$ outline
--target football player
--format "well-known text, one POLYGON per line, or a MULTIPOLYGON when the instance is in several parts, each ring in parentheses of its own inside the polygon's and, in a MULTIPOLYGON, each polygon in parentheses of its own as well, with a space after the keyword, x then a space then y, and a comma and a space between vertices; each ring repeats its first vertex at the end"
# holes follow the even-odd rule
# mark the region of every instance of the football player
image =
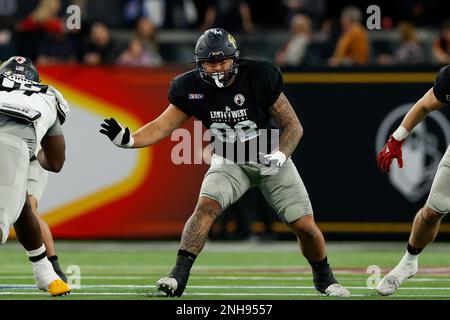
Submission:
POLYGON ((328 263, 324 239, 314 220, 312 207, 305 187, 290 156, 295 149, 303 133, 302 127, 283 90, 283 80, 279 69, 271 63, 240 59, 235 39, 227 31, 215 27, 204 32, 197 41, 194 57, 198 67, 173 79, 169 91, 169 106, 161 115, 132 134, 112 118, 105 120, 100 131, 119 147, 128 148, 138 148, 153 145, 168 136, 192 116, 200 120, 211 132, 214 138, 214 155, 209 169, 204 178, 195 210, 184 226, 181 242, 174 267, 168 276, 159 280, 156 285, 158 290, 165 292, 169 296, 181 296, 187 284, 191 268, 196 258, 203 248, 213 222, 225 209, 235 202, 252 186, 258 186, 277 213, 297 237, 302 253, 311 265, 315 288, 322 294, 330 296, 350 296, 349 292, 337 282, 328 263), (282 132, 277 140, 268 138, 274 130, 282 132), (260 148, 255 152, 250 152, 252 143, 260 148))
MULTIPOLYGON (((423 249, 434 240, 438 232, 441 220, 450 210, 450 147, 448 147, 437 169, 428 198, 424 207, 419 210, 414 219, 411 232, 407 246, 407 250, 397 266, 380 281, 377 288, 379 294, 385 296, 393 294, 405 280, 415 275, 418 270, 418 258, 423 249)), ((441 69, 437 75, 433 88, 427 91, 423 97, 409 110, 398 129, 390 136, 386 144, 377 156, 377 162, 380 169, 384 172, 389 172, 392 161, 397 158, 399 168, 403 168, 402 146, 412 130, 427 117, 429 113, 441 108, 450 102, 450 67, 446 66, 441 69)))
MULTIPOLYGON (((53 268, 60 278, 67 283, 67 278, 60 266, 53 238, 50 229, 48 225, 38 212, 38 205, 47 185, 48 177, 48 170, 43 169, 36 157, 32 157, 29 167, 27 182, 27 190, 32 211, 39 223, 41 229, 43 242, 46 248, 48 260, 52 263, 53 268)), ((61 94, 61 93, 49 85, 49 90, 55 93, 58 103, 65 105, 65 110, 69 111, 69 107, 67 102, 61 94)))
POLYGON ((24 247, 31 262, 34 277, 38 288, 47 291, 54 296, 69 293, 71 289, 55 272, 47 257, 46 248, 42 240, 40 226, 31 209, 27 193, 27 178, 30 161, 39 143, 43 148, 37 153, 37 159, 43 168, 50 171, 60 172, 65 160, 65 142, 61 127, 67 115, 67 110, 59 103, 55 94, 48 86, 40 84, 39 75, 35 67, 29 59, 19 56, 10 58, 0 66, 0 188, 1 192, 0 201, 0 238, 2 244, 6 242, 11 226, 14 226, 18 239, 24 247))

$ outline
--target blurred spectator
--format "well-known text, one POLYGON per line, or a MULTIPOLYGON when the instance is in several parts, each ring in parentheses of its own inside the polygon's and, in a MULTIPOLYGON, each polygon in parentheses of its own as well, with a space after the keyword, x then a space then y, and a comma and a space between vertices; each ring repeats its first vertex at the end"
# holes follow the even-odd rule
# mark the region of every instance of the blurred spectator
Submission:
POLYGON ((125 22, 124 9, 125 1, 121 0, 81 0, 83 1, 78 0, 82 6, 81 6, 83 25, 90 25, 95 23, 100 22, 111 28, 120 28, 125 26, 125 22))
POLYGON ((64 22, 57 16, 61 8, 61 4, 60 0, 40 0, 37 7, 27 16, 22 20, 18 22, 16 30, 16 40, 17 50, 20 54, 28 57, 32 60, 36 60, 38 53, 38 49, 40 44, 47 34, 62 34, 64 31, 64 22))
POLYGON ((346 7, 342 12, 340 21, 343 32, 339 39, 333 56, 329 61, 329 66, 348 65, 363 65, 369 63, 369 42, 367 32, 363 25, 361 24, 362 14, 360 10, 356 7, 346 7))
POLYGON ((10 28, 13 26, 14 22, 15 15, 17 12, 18 5, 17 0, 4 0, 0 1, 0 28, 10 28))
POLYGON ((138 21, 135 33, 135 38, 139 40, 143 46, 144 51, 145 51, 149 54, 151 61, 151 65, 158 66, 163 64, 163 60, 159 52, 159 47, 156 38, 156 34, 157 30, 154 24, 152 24, 150 20, 146 18, 142 18, 138 21))
POLYGON ((116 59, 118 50, 118 46, 111 37, 109 29, 102 23, 94 23, 91 28, 90 35, 88 41, 85 46, 83 60, 83 62, 90 65, 109 64, 113 63, 116 59))
POLYGON ((187 29, 192 28, 198 23, 198 11, 196 6, 192 0, 173 0, 169 1, 161 0, 143 0, 143 15, 149 19, 157 28, 176 29, 187 29))
POLYGON ((17 0, 4 0, 0 7, 0 61, 4 61, 9 57, 13 55, 15 50, 12 32, 14 24, 14 17, 17 11, 18 3, 17 5, 17 0))
POLYGON ((128 26, 137 24, 136 23, 137 19, 142 16, 142 2, 139 0, 125 0, 124 9, 124 14, 125 22, 126 20, 128 26))
POLYGON ((403 22, 398 25, 398 29, 400 33, 401 39, 401 43, 392 56, 386 55, 380 55, 378 58, 378 64, 394 64, 403 65, 420 64, 424 62, 424 53, 423 49, 419 43, 417 39, 414 26, 411 23, 403 22))
POLYGON ((302 14, 294 15, 291 21, 291 37, 281 50, 277 52, 275 60, 276 63, 281 66, 298 66, 303 64, 304 60, 307 55, 308 47, 310 43, 311 39, 311 21, 309 17, 302 14))
POLYGON ((229 0, 225 1, 221 0, 210 0, 210 3, 206 11, 204 22, 200 30, 205 30, 214 27, 220 27, 231 33, 243 31, 248 32, 253 32, 255 29, 252 19, 252 15, 248 3, 244 0, 229 0))
POLYGON ((48 34, 43 40, 40 46, 38 56, 36 60, 37 64, 43 65, 63 63, 75 63, 77 59, 76 58, 76 48, 73 42, 66 34, 62 33, 63 34, 48 34))
POLYGON ((306 14, 312 21, 313 27, 319 27, 321 22, 325 17, 327 0, 284 0, 285 6, 289 9, 288 18, 300 13, 306 14))
POLYGON ((450 20, 445 20, 442 25, 440 38, 434 42, 433 47, 433 56, 436 62, 440 64, 450 64, 450 20))
POLYGON ((57 16, 61 8, 61 4, 60 0, 41 0, 37 8, 27 17, 23 20, 19 22, 17 29, 20 32, 37 32, 56 33, 60 34, 64 32, 64 24, 62 20, 57 16))
POLYGON ((157 66, 161 65, 161 60, 155 60, 151 55, 145 48, 142 42, 138 39, 135 38, 130 41, 128 48, 121 54, 117 60, 117 65, 136 66, 157 66))

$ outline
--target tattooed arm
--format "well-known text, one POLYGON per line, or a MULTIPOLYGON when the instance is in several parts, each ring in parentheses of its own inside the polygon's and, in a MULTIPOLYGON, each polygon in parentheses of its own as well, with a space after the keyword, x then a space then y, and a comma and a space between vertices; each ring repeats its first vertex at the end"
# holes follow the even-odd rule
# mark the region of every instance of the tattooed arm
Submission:
POLYGON ((279 150, 285 154, 288 159, 295 149, 301 138, 303 134, 303 129, 299 120, 296 114, 287 98, 283 92, 282 92, 271 108, 270 107, 269 112, 282 131, 280 138, 279 150))

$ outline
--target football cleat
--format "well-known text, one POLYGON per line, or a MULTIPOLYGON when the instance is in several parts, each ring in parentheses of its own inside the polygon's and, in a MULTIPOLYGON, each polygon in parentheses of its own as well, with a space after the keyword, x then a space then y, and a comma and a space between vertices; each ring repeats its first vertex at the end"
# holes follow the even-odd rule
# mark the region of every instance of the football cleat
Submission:
POLYGON ((346 288, 337 283, 334 283, 327 287, 322 294, 326 296, 341 297, 350 297, 351 294, 350 293, 346 288))
POLYGON ((50 284, 47 291, 53 296, 60 296, 70 294, 71 289, 69 285, 62 280, 58 279, 59 280, 55 280, 51 283, 50 284))
POLYGON ((52 265, 48 259, 45 258, 36 262, 32 263, 33 273, 35 280, 37 286, 40 290, 47 291, 53 296, 61 295, 69 293, 71 289, 55 272, 52 265))
POLYGON ((417 260, 412 263, 403 262, 403 259, 399 264, 380 281, 377 287, 377 291, 380 295, 384 296, 388 296, 393 294, 401 285, 405 280, 411 278, 417 273, 418 269, 418 264, 417 260))
POLYGON ((176 294, 176 291, 178 287, 178 283, 176 279, 174 278, 169 277, 165 277, 157 281, 156 286, 157 290, 166 293, 166 295, 172 297, 179 296, 181 296, 176 294))
POLYGON ((63 280, 66 284, 68 280, 67 277, 62 270, 55 270, 56 274, 61 278, 62 282, 63 280))

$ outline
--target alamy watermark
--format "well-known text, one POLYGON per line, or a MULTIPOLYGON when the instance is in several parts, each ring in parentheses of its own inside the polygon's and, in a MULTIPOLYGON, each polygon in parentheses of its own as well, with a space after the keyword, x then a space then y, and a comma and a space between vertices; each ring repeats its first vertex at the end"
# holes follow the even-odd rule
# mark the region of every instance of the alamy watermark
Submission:
POLYGON ((367 29, 372 30, 380 30, 381 28, 381 10, 379 6, 377 5, 371 5, 367 7, 366 12, 366 13, 371 15, 366 19, 366 25, 367 29))
POLYGON ((371 274, 367 279, 366 281, 366 285, 368 289, 375 289, 378 285, 381 279, 381 268, 377 265, 371 265, 367 267, 366 273, 371 274))
POLYGON ((66 28, 71 31, 76 30, 80 30, 81 28, 81 8, 77 5, 69 5, 66 10, 66 14, 68 15, 66 18, 66 28))
POLYGON ((195 120, 192 132, 184 128, 176 129, 171 136, 171 141, 179 142, 172 148, 171 155, 172 163, 177 165, 184 164, 210 164, 213 153, 220 158, 230 160, 235 163, 242 164, 252 162, 258 162, 270 166, 270 164, 262 162, 263 156, 271 153, 271 151, 278 149, 279 141, 279 129, 257 129, 257 125, 253 122, 249 120, 244 120, 236 123, 233 128, 225 123, 213 123, 208 130, 203 132, 203 127, 202 122, 195 120))
POLYGON ((80 289, 81 287, 81 270, 80 266, 76 265, 69 265, 66 270, 67 282, 68 285, 73 289, 80 289))

